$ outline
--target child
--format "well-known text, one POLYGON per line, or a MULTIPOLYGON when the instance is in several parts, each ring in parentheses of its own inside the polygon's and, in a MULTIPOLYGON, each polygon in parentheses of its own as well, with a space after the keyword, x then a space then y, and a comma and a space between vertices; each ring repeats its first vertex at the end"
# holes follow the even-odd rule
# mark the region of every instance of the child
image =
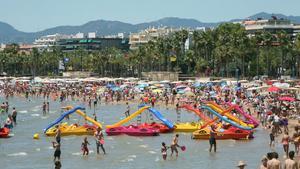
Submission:
POLYGON ((163 159, 166 160, 167 156, 167 150, 169 147, 168 148, 164 142, 162 142, 161 152, 162 154, 163 159))
POLYGON ((90 145, 88 141, 87 142, 87 137, 85 137, 82 143, 81 147, 83 152, 83 156, 86 155, 90 154, 89 153, 88 145, 90 145))

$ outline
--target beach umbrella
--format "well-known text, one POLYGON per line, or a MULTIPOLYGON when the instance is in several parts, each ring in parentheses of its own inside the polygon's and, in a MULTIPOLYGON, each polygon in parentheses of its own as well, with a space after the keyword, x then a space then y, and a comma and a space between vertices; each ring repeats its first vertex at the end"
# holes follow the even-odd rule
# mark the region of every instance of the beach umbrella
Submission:
POLYGON ((282 101, 289 101, 290 102, 295 101, 295 98, 289 97, 280 97, 279 100, 282 101))
POLYGON ((185 93, 184 90, 180 90, 176 93, 180 94, 184 94, 185 93))
POLYGON ((276 92, 280 90, 278 87, 274 86, 273 86, 269 88, 268 87, 268 92, 276 92))
POLYGON ((186 92, 191 91, 191 88, 190 87, 186 87, 187 88, 183 89, 185 93, 186 92))
POLYGON ((288 88, 291 86, 287 83, 281 83, 277 82, 272 85, 279 88, 288 88))
POLYGON ((188 91, 184 93, 184 95, 190 97, 194 97, 195 95, 193 92, 189 91, 188 91))
POLYGON ((121 88, 119 87, 113 87, 112 90, 115 91, 121 91, 121 88))
POLYGON ((154 93, 162 93, 162 90, 160 89, 156 89, 151 91, 154 93))

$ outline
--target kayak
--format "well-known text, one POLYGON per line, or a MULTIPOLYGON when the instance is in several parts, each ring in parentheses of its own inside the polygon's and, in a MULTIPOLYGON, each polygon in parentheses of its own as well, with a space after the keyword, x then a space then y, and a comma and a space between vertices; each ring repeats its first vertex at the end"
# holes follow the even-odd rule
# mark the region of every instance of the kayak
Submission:
POLYGON ((133 125, 129 125, 131 126, 125 126, 110 128, 106 129, 106 131, 107 135, 112 136, 124 134, 131 136, 158 136, 159 134, 159 130, 157 129, 151 128, 147 128, 139 126, 133 125))
POLYGON ((8 128, 4 127, 2 128, 0 128, 0 138, 5 138, 9 137, 9 134, 10 130, 8 128))
POLYGON ((174 130, 167 127, 167 126, 161 123, 158 123, 155 122, 151 123, 144 123, 140 125, 139 126, 139 127, 146 128, 156 129, 157 130, 161 133, 168 133, 173 131, 174 130))
MULTIPOLYGON (((237 140, 243 140, 248 139, 246 140, 253 138, 253 132, 251 131, 243 130, 235 127, 231 127, 227 129, 219 128, 221 129, 217 129, 217 132, 215 138, 218 140, 232 139, 237 140)), ((206 127, 206 128, 193 132, 193 134, 192 138, 195 139, 209 139, 210 135, 210 131, 209 127, 206 127)))
MULTIPOLYGON (((59 126, 59 127, 61 131, 61 136, 78 135, 94 135, 95 132, 97 127, 92 125, 85 124, 85 125, 80 126, 76 124, 69 125, 66 123, 64 123, 59 126)), ((55 136, 57 131, 57 129, 56 127, 52 127, 45 133, 47 137, 48 136, 55 136)))
POLYGON ((200 129, 202 124, 202 123, 189 122, 187 123, 175 123, 174 127, 174 131, 177 132, 193 132, 200 129))

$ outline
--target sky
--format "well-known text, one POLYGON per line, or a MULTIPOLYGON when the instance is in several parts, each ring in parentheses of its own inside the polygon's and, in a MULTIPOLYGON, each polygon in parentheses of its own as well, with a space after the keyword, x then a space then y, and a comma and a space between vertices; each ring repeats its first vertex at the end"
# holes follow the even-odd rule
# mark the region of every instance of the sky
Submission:
POLYGON ((167 17, 193 18, 203 22, 212 22, 225 21, 238 18, 245 18, 259 12, 278 13, 289 15, 300 16, 300 0, 0 0, 0 21, 10 24, 18 30, 28 32, 34 32, 57 26, 66 25, 81 25, 90 21, 99 19, 110 20, 115 20, 134 24, 144 22, 152 21, 167 17))

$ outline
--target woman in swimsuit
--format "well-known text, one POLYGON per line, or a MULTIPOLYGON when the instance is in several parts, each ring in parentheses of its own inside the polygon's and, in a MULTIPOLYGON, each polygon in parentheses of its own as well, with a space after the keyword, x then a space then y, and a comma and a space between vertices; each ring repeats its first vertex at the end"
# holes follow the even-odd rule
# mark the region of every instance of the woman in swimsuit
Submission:
POLYGON ((282 142, 284 151, 285 152, 287 157, 288 157, 289 149, 289 143, 290 139, 288 134, 289 133, 285 132, 282 138, 282 142))
POLYGON ((164 142, 162 142, 161 152, 162 154, 163 159, 166 160, 167 156, 167 150, 169 147, 168 148, 164 142))

